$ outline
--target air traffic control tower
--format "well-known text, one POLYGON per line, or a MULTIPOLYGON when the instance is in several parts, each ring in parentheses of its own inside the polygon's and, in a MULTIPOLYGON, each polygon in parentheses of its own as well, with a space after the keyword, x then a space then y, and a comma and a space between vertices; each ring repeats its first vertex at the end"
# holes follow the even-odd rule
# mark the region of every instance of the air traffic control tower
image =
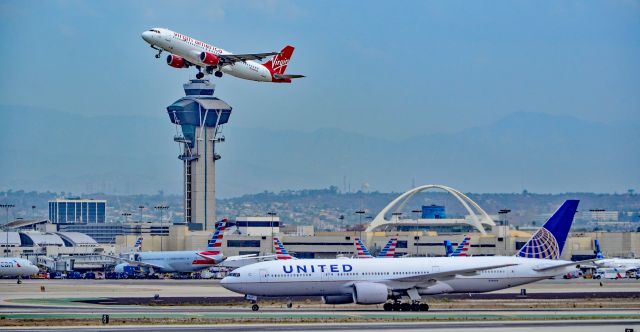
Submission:
POLYGON ((216 217, 215 162, 220 159, 220 155, 215 152, 215 144, 224 142, 224 138, 221 134, 222 125, 228 122, 232 109, 227 103, 213 96, 215 86, 207 80, 190 80, 189 83, 184 84, 185 96, 166 108, 172 123, 179 127, 181 133, 174 136, 174 141, 181 144, 182 152, 178 158, 183 161, 184 201, 184 210, 185 220, 191 230, 212 230, 215 226, 216 217))

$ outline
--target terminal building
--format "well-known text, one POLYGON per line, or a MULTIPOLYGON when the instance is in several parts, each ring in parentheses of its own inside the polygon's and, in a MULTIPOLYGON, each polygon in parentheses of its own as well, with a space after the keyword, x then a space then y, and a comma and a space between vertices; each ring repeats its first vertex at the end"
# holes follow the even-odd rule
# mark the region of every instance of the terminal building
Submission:
POLYGON ((105 223, 106 217, 106 200, 92 200, 76 198, 60 198, 48 202, 49 208, 49 220, 53 223, 88 223, 90 224, 105 223))

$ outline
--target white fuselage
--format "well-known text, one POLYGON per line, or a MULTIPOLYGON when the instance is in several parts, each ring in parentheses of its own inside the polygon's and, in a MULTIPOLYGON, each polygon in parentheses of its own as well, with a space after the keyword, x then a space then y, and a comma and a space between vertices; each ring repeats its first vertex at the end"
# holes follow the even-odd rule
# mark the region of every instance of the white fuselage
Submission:
POLYGON ((594 262, 598 267, 607 268, 619 268, 627 270, 640 268, 640 259, 633 259, 611 258, 606 258, 604 259, 598 260, 594 262))
POLYGON ((421 295, 427 295, 447 293, 470 293, 494 291, 546 279, 573 270, 573 266, 541 271, 533 269, 568 263, 564 261, 498 256, 490 257, 438 257, 430 258, 424 257, 385 259, 306 259, 291 261, 273 261, 257 263, 237 269, 233 276, 226 276, 221 283, 223 287, 238 293, 259 296, 319 296, 351 294, 354 284, 360 282, 372 282, 385 284, 388 289, 399 291, 416 288, 421 295), (512 266, 483 271, 467 275, 457 275, 430 281, 428 275, 464 268, 480 268, 484 266, 496 266, 505 264, 517 264, 512 266), (407 278, 412 276, 420 276, 418 281, 402 281, 393 279, 407 278))
MULTIPOLYGON (((231 53, 222 49, 194 39, 185 35, 166 29, 155 29, 161 33, 144 32, 143 39, 149 44, 157 48, 179 56, 193 64, 205 68, 208 65, 200 61, 200 53, 207 52, 217 55, 230 55, 231 53)), ((220 71, 239 78, 256 81, 268 82, 272 82, 272 76, 269 70, 261 64, 254 61, 240 61, 233 64, 223 66, 220 71)))
POLYGON ((18 277, 27 276, 35 274, 39 272, 39 268, 33 264, 28 260, 20 258, 0 258, 0 276, 5 277, 18 277))
MULTIPOLYGON (((207 259, 199 255, 199 251, 164 251, 160 252, 140 252, 132 254, 133 258, 132 260, 155 266, 153 268, 154 272, 165 272, 170 273, 174 272, 187 273, 200 271, 213 266, 222 259, 221 254, 219 260, 207 259)), ((127 265, 127 263, 118 266, 115 272, 121 272, 122 266, 127 265)))

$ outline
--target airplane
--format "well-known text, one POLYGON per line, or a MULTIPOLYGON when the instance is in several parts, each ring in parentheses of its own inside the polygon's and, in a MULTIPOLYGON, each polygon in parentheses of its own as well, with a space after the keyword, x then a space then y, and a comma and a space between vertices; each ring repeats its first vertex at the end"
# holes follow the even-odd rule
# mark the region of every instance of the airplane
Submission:
POLYGON ((602 253, 600 247, 599 240, 595 239, 595 245, 596 249, 595 251, 597 260, 593 263, 599 268, 614 268, 627 270, 638 269, 640 268, 640 259, 634 259, 612 258, 606 258, 602 253))
POLYGON ((255 53, 249 54, 233 54, 227 51, 209 44, 196 40, 188 36, 163 28, 154 28, 142 33, 142 39, 158 52, 155 57, 159 58, 162 52, 166 51, 170 53, 166 59, 168 65, 175 68, 188 68, 194 65, 198 71, 196 78, 201 80, 206 75, 213 74, 217 77, 222 77, 224 73, 243 79, 262 82, 285 83, 291 83, 293 79, 305 77, 304 75, 292 75, 284 74, 294 50, 293 46, 286 45, 280 52, 255 53), (271 56, 270 60, 262 65, 254 60, 259 61, 271 56))
MULTIPOLYGON (((395 250, 397 246, 397 238, 391 238, 384 247, 378 255, 377 258, 391 258, 395 257, 395 250)), ((355 238, 354 243, 356 250, 356 258, 374 258, 360 238, 355 238)))
POLYGON ((4 258, 0 258, 0 277, 18 277, 17 284, 23 283, 21 279, 24 276, 29 276, 35 274, 39 272, 39 268, 29 261, 29 260, 21 258, 6 257, 4 258))
POLYGON ((466 235, 465 236, 463 240, 458 246, 455 250, 452 250, 451 243, 449 240, 445 241, 445 248, 446 256, 451 257, 456 257, 460 256, 464 257, 468 256, 468 252, 470 244, 470 237, 466 235))
POLYGON ((252 302, 252 311, 260 310, 257 301, 261 297, 321 296, 326 304, 383 304, 383 310, 424 311, 429 309, 428 304, 421 302, 422 296, 449 293, 476 293, 493 291, 535 282, 572 271, 580 262, 559 260, 578 205, 579 200, 567 200, 529 240, 515 256, 431 257, 402 257, 390 260, 366 259, 301 259, 294 261, 277 261, 261 262, 240 268, 227 275, 221 282, 222 287, 243 295, 252 302), (411 303, 399 301, 406 296, 410 298, 411 303))
POLYGON ((163 273, 189 273, 203 270, 220 264, 224 261, 229 260, 233 261, 255 256, 256 255, 245 255, 229 257, 225 257, 222 252, 221 247, 223 236, 228 219, 224 219, 217 225, 216 229, 208 243, 207 251, 170 251, 148 252, 137 252, 133 254, 133 259, 112 257, 126 262, 116 265, 114 272, 124 272, 125 266, 139 266, 148 269, 151 274, 158 272, 163 273))

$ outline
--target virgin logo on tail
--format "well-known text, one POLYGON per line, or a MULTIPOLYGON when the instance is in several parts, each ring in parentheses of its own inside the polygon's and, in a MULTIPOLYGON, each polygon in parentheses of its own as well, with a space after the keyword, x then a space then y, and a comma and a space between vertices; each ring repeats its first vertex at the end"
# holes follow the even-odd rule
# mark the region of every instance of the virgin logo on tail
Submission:
POLYGON ((282 49, 280 53, 276 55, 270 60, 263 65, 273 74, 284 74, 284 73, 292 55, 294 50, 294 46, 287 45, 282 49))

